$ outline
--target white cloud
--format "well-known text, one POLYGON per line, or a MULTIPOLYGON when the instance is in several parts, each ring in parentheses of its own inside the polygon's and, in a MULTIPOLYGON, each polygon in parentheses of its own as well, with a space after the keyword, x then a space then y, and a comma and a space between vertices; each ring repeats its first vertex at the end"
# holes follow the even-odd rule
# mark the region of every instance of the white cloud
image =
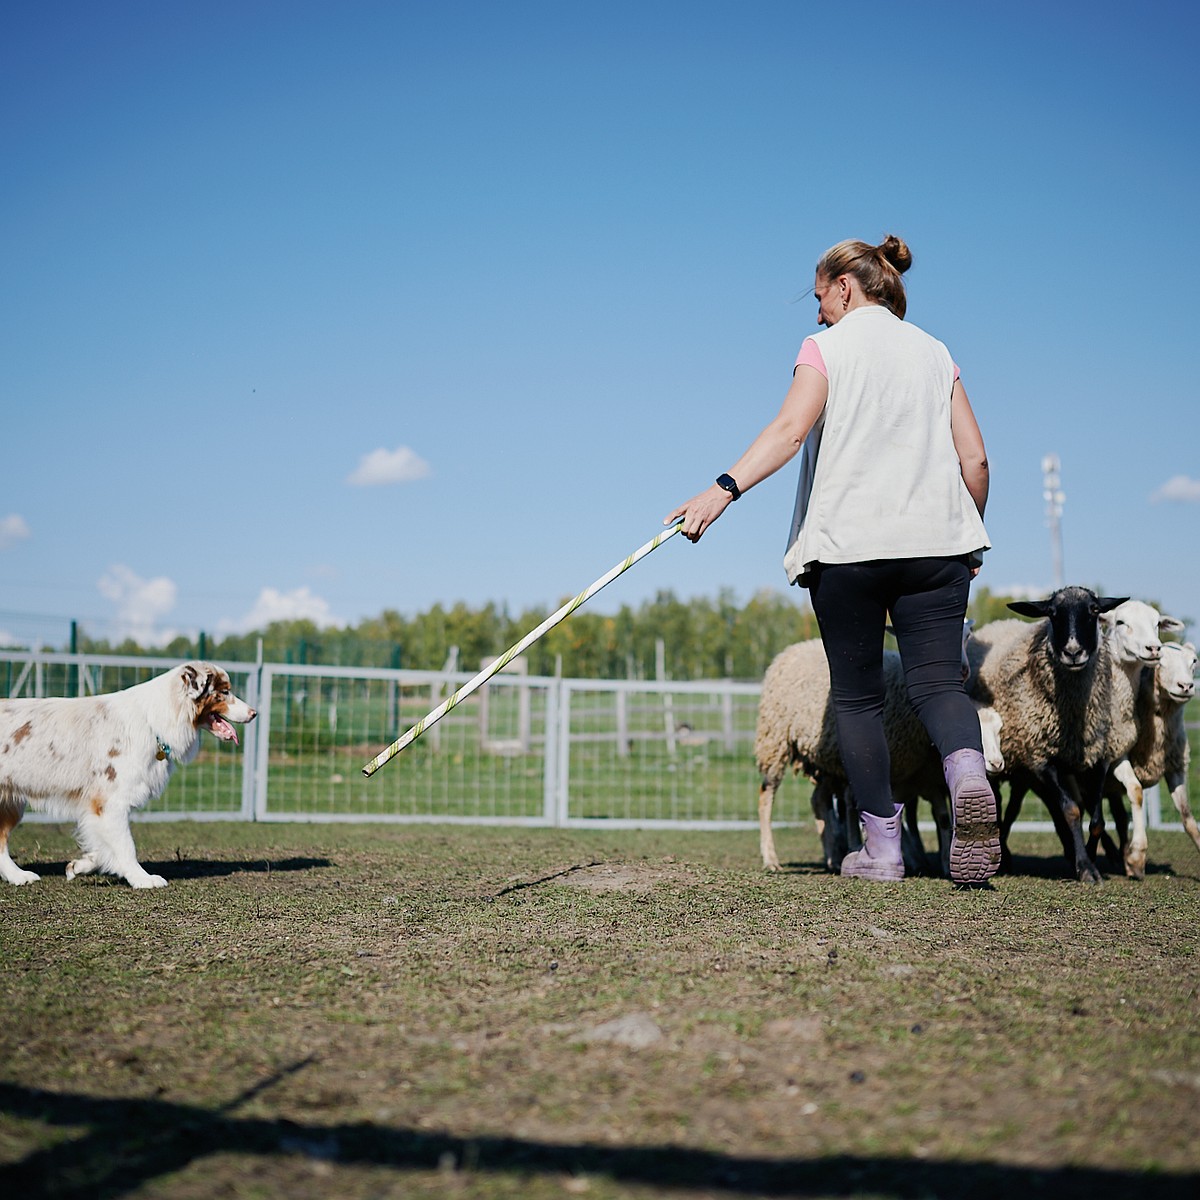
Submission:
POLYGON ((252 609, 243 617, 237 620, 228 620, 220 622, 219 631, 222 635, 264 629, 274 621, 309 620, 319 627, 341 627, 345 623, 332 615, 329 604, 325 599, 313 594, 306 585, 288 592, 283 592, 271 587, 264 587, 252 609))
POLYGON ((357 467, 347 478, 347 484, 361 486, 373 486, 411 482, 431 475, 430 465, 407 446, 401 446, 391 452, 380 447, 363 456, 357 467))
POLYGON ((27 642, 20 640, 12 633, 4 629, 0 629, 0 646, 8 649, 23 648, 27 645, 27 642))
POLYGON ((127 566, 117 564, 111 567, 97 583, 100 594, 115 604, 117 610, 114 622, 114 640, 120 641, 130 637, 142 646, 164 645, 178 635, 176 630, 158 628, 158 622, 175 607, 178 591, 176 583, 164 577, 147 580, 141 578, 127 566))
POLYGON ((7 549, 18 541, 27 538, 31 535, 30 528, 24 518, 16 514, 10 514, 0 519, 0 549, 7 549))
POLYGON ((1184 475, 1175 475, 1154 492, 1150 497, 1151 502, 1159 502, 1165 500, 1171 500, 1187 502, 1200 502, 1200 481, 1184 475))

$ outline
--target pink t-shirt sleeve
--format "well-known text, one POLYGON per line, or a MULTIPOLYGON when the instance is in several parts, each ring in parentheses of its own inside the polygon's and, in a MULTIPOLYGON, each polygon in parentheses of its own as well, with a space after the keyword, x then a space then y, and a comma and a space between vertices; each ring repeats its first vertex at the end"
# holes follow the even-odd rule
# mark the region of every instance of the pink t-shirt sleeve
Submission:
POLYGON ((796 369, 802 365, 810 366, 817 370, 824 378, 828 379, 828 372, 819 348, 814 339, 810 337, 804 340, 795 365, 796 369))
MULTIPOLYGON (((828 379, 828 372, 819 348, 814 339, 810 337, 803 341, 794 369, 802 365, 810 366, 817 370, 824 378, 828 379)), ((954 382, 958 381, 960 377, 960 371, 958 365, 954 363, 954 382)))

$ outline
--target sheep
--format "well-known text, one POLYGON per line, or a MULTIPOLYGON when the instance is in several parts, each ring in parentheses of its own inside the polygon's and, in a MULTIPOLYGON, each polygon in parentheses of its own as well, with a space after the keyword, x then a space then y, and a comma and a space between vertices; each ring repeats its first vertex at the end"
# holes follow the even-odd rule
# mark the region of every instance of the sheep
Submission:
MULTIPOLYGON (((764 677, 756 728, 755 754, 761 777, 759 796, 760 849, 766 870, 780 870, 770 822, 775 792, 788 766, 806 772, 814 781, 812 803, 828 869, 837 871, 847 840, 835 815, 834 796, 845 794, 845 772, 841 760, 829 682, 828 665, 822 641, 815 639, 791 645, 774 658, 764 677)), ((905 695, 899 655, 893 651, 884 651, 884 672, 886 684, 885 715, 893 781, 905 781, 919 770, 929 752, 929 739, 905 695)))
POLYGON ((1105 782, 1105 793, 1113 808, 1121 836, 1122 851, 1127 873, 1134 878, 1144 878, 1147 848, 1143 790, 1165 779, 1186 831, 1200 850, 1200 831, 1188 804, 1187 785, 1190 747, 1183 719, 1184 709, 1195 693, 1196 649, 1192 643, 1164 643, 1155 669, 1143 672, 1135 704, 1137 740, 1127 755, 1110 773, 1105 782), (1132 798, 1133 834, 1128 841, 1123 799, 1127 793, 1132 798))
MULTIPOLYGON (((1160 614, 1153 606, 1138 600, 1129 600, 1102 616, 1105 633, 1111 644, 1115 669, 1124 671, 1130 687, 1130 702, 1135 705, 1134 720, 1135 737, 1140 739, 1144 725, 1152 720, 1153 676, 1162 648, 1160 632, 1180 632, 1185 626, 1176 618, 1160 614), (1148 690, 1149 708, 1144 703, 1139 713, 1136 700, 1143 686, 1148 690)), ((1102 841, 1111 860, 1123 864, 1127 873, 1141 878, 1136 852, 1132 852, 1128 834, 1128 821, 1123 801, 1119 797, 1111 801, 1120 839, 1120 847, 1114 846, 1105 831, 1102 805, 1098 803, 1093 814, 1088 847, 1093 856, 1098 842, 1102 841)), ((1105 783, 1106 792, 1112 778, 1123 784, 1135 810, 1141 807, 1140 787, 1126 757, 1133 744, 1115 759, 1105 783)), ((1144 875, 1144 855, 1139 867, 1144 875)))
MULTIPOLYGON (((1093 859, 1098 843, 1102 842, 1111 861, 1124 862, 1127 873, 1136 874, 1137 863, 1128 836, 1128 816, 1120 797, 1113 792, 1113 778, 1124 784, 1136 814, 1140 816, 1141 790, 1125 757, 1131 747, 1129 717, 1133 716, 1133 735, 1142 739, 1145 724, 1152 719, 1154 669, 1162 648, 1159 632, 1178 632, 1184 624, 1139 600, 1127 600, 1101 616, 1103 633, 1110 646, 1112 670, 1124 676, 1115 680, 1113 695, 1114 707, 1111 752, 1115 760, 1105 780, 1105 794, 1110 796, 1121 844, 1115 847, 1104 828, 1102 807, 1097 802, 1093 810, 1087 850, 1093 859), (1140 690, 1145 696, 1138 700, 1140 690)), ((1011 780, 1009 805, 1002 823, 1002 836, 1006 839, 1026 790, 1041 791, 1034 780, 1018 774, 1011 780)), ((1061 822, 1055 822, 1069 857, 1072 845, 1069 828, 1061 822)), ((1048 803, 1051 813, 1057 817, 1057 807, 1051 799, 1048 803)))
MULTIPOLYGON (((837 872, 843 855, 855 845, 852 799, 840 753, 830 689, 828 665, 822 641, 815 639, 790 645, 776 656, 764 676, 756 728, 755 755, 761 778, 758 803, 761 857, 767 871, 781 869, 770 824, 774 795, 789 765, 813 779, 812 805, 827 868, 837 872), (843 799, 842 812, 849 829, 840 822, 835 798, 843 799)), ((938 827, 943 870, 948 873, 949 819, 948 798, 938 756, 907 695, 900 655, 885 649, 883 661, 885 686, 884 718, 895 800, 905 805, 909 817, 904 833, 903 848, 907 873, 918 873, 926 867, 915 818, 917 798, 929 798, 938 827)), ((974 621, 963 623, 963 673, 967 668, 965 644, 974 621)))
POLYGON ((1007 619, 984 626, 967 643, 971 672, 967 690, 978 703, 995 709, 1000 718, 1000 747, 1007 775, 1032 785, 1054 811, 1057 804, 1069 835, 1075 873, 1082 882, 1100 883, 1100 876, 1084 845, 1077 785, 1084 790, 1083 810, 1091 811, 1090 799, 1097 805, 1109 763, 1125 753, 1134 740, 1132 691, 1124 672, 1114 669, 1109 641, 1100 635, 1099 618, 1128 598, 1099 597, 1089 589, 1066 586, 1043 601, 1010 603, 1009 608, 1022 615, 1044 618, 1032 624, 1007 619))

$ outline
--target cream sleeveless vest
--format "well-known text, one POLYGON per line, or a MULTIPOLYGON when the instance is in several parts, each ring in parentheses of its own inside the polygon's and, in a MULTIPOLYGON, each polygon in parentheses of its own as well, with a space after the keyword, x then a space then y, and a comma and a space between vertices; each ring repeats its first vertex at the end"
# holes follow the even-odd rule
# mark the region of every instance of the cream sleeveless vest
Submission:
POLYGON ((991 546, 984 525, 963 480, 951 433, 951 398, 955 368, 947 347, 917 327, 901 320, 881 305, 868 305, 849 312, 832 327, 814 335, 826 365, 829 388, 826 408, 803 448, 797 501, 784 565, 790 582, 805 585, 811 564, 980 553, 991 546))

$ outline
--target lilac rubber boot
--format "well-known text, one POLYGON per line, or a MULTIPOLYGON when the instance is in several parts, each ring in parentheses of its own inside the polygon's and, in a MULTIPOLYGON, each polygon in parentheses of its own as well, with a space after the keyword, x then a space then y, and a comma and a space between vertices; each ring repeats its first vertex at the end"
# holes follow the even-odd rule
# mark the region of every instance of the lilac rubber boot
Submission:
POLYGON ((901 824, 903 805, 897 803, 893 817, 887 818, 864 812, 860 814, 864 829, 864 844, 862 849, 849 854, 842 860, 840 871, 842 875, 864 878, 879 881, 896 881, 904 879, 904 867, 901 848, 901 824))
POLYGON ((966 884, 981 883, 992 877, 999 867, 1001 854, 996 801, 987 775, 984 756, 971 748, 952 752, 943 762, 944 772, 951 800, 952 831, 950 853, 950 875, 953 882, 966 884))

